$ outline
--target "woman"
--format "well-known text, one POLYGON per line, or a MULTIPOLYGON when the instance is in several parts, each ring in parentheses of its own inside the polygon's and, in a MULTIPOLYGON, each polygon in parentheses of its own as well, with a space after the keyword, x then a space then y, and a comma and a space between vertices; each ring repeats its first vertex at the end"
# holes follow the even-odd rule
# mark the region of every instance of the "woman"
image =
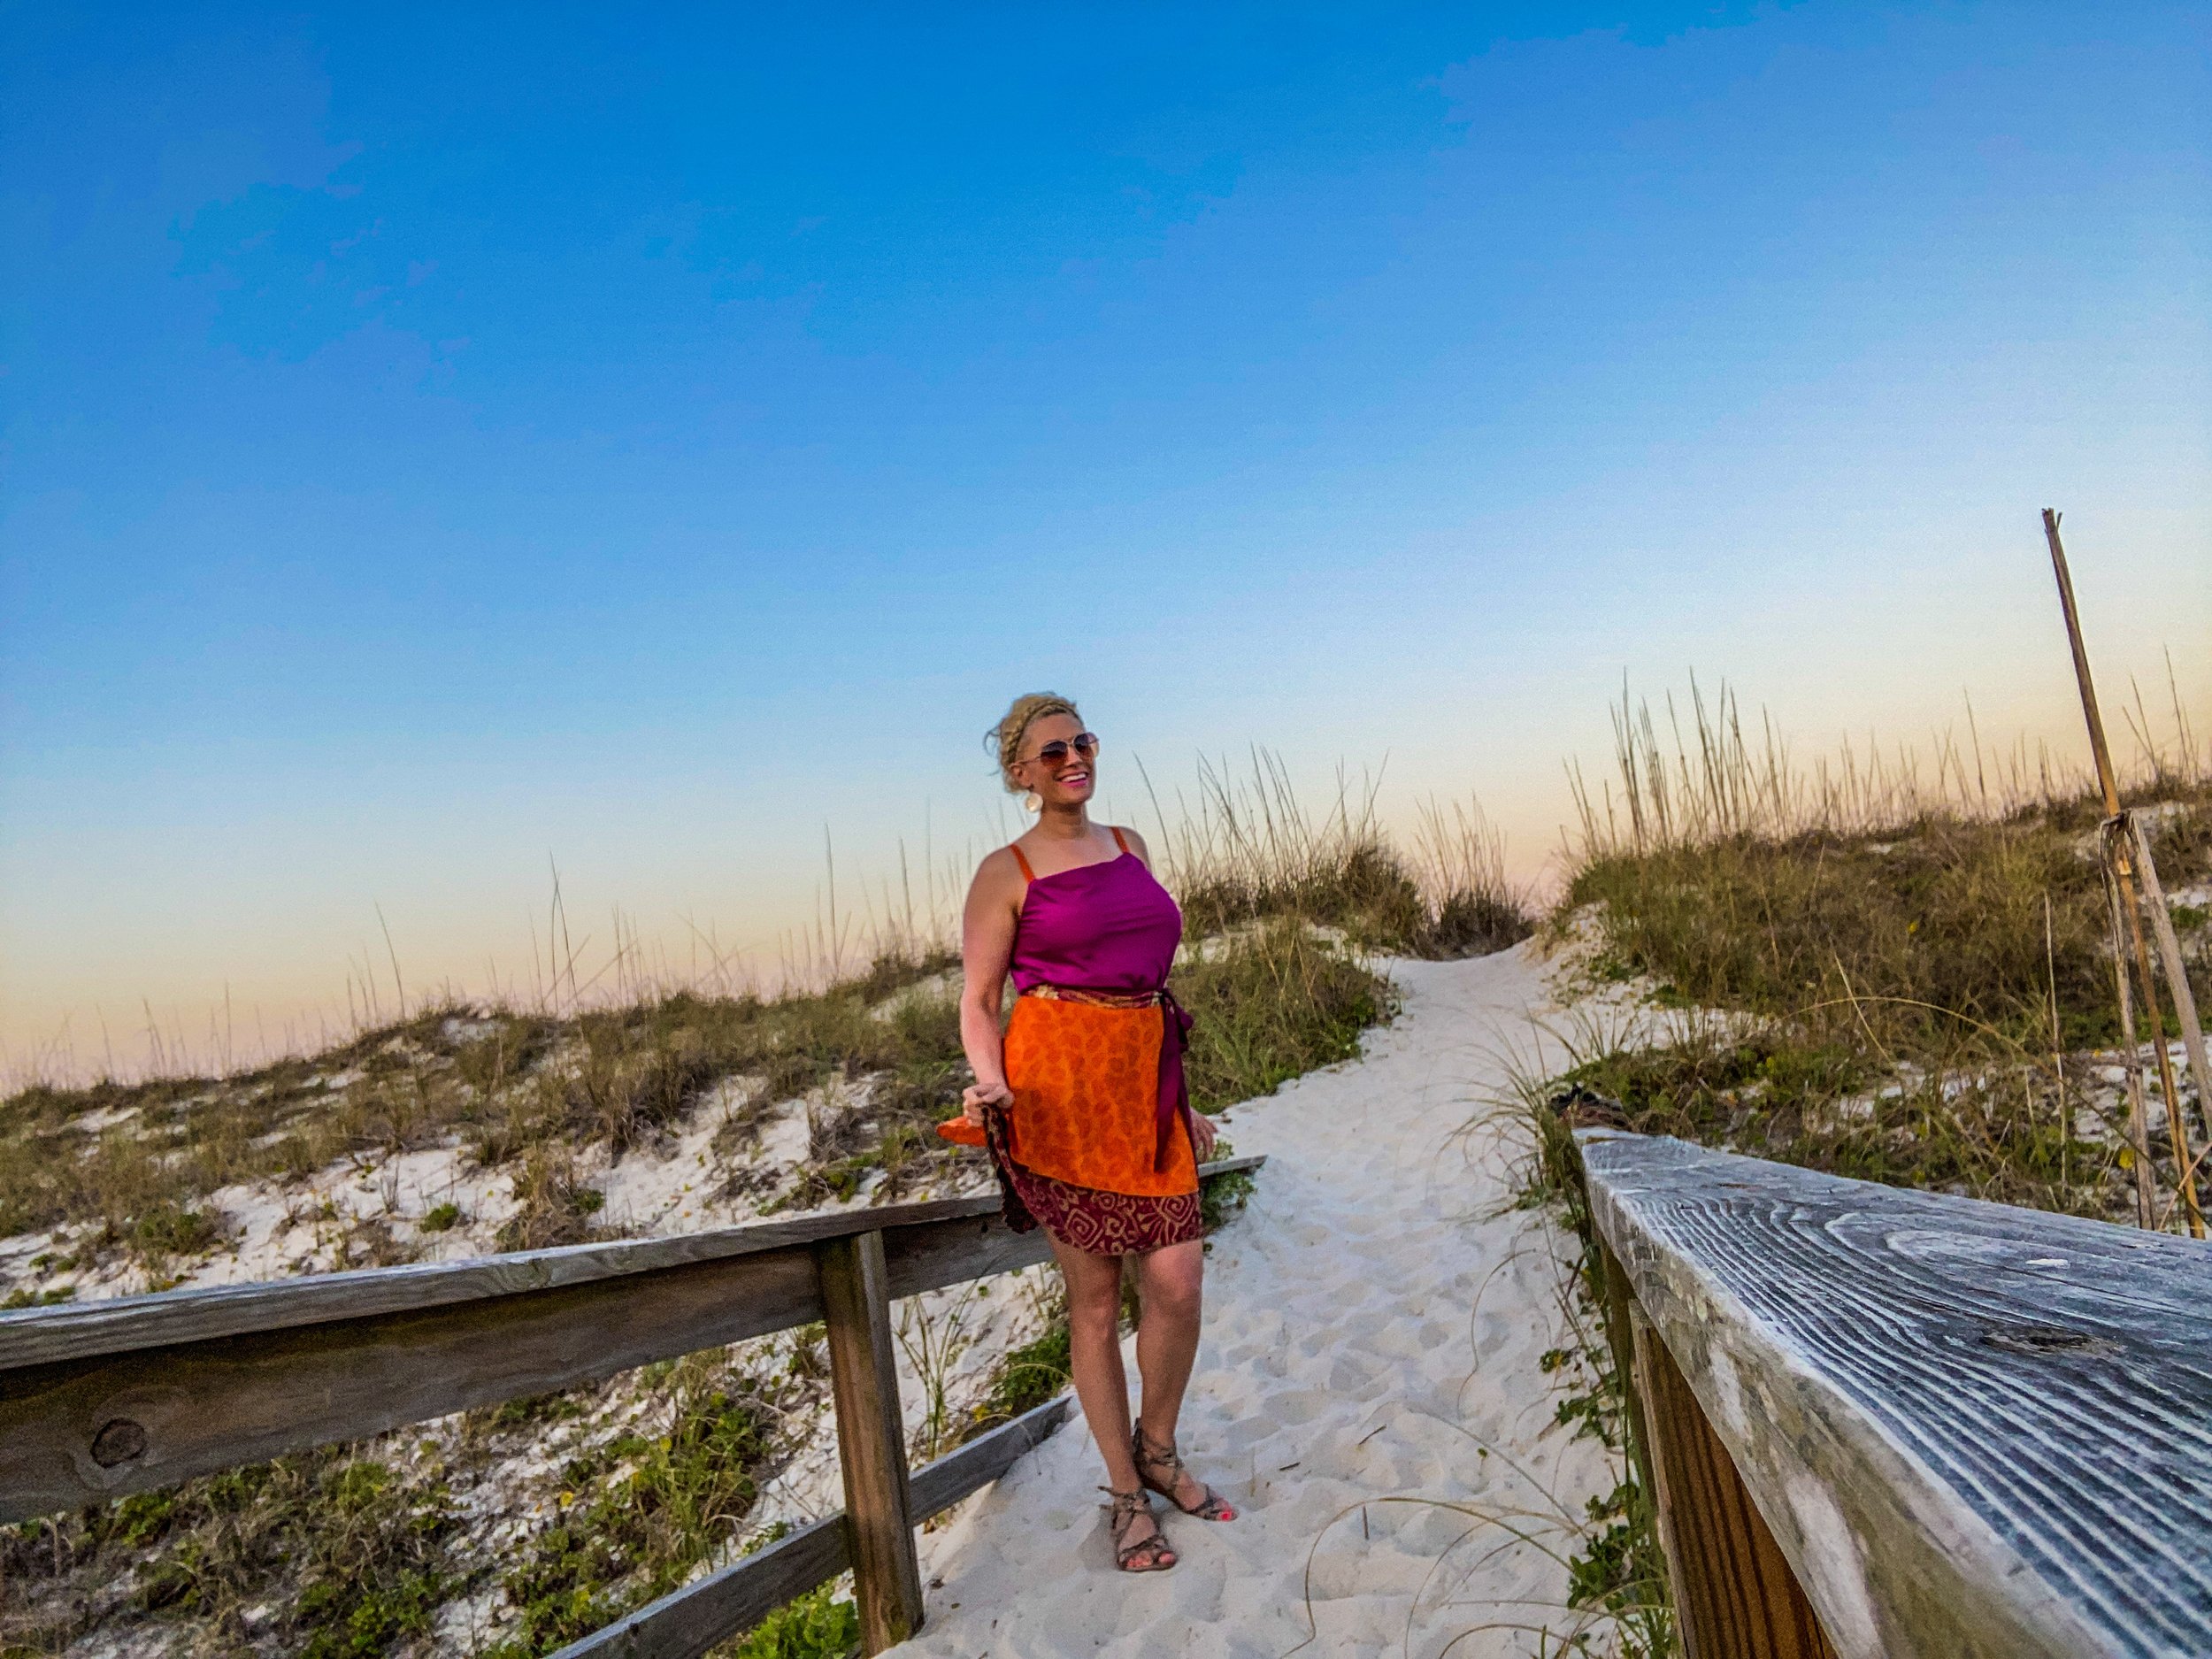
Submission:
POLYGON ((1145 844, 1134 831, 1091 822, 1098 742, 1066 698, 1039 693, 1017 699, 992 737, 1007 789, 1025 794, 1038 824, 980 863, 965 906, 962 1038, 976 1081, 964 1094, 964 1118, 985 1128, 1014 1213, 1024 1208, 1044 1225, 1067 1286, 1073 1383, 1107 1469, 1117 1564, 1126 1572, 1166 1570, 1178 1560, 1154 1517, 1147 1490, 1162 1494, 1185 1513, 1214 1522, 1233 1520, 1236 1512, 1185 1468, 1174 1445, 1177 1423, 1198 1339, 1203 1251, 1196 1167, 1216 1141, 1212 1124, 1188 1110, 1180 1064, 1187 1019, 1164 988, 1181 929, 1180 910, 1151 872, 1145 844), (1133 1432, 1118 1331, 1123 1256, 1134 1256, 1141 1311, 1136 1348, 1143 1395, 1133 1432), (1002 1037, 999 1012, 1010 968, 1019 995, 1002 1037))

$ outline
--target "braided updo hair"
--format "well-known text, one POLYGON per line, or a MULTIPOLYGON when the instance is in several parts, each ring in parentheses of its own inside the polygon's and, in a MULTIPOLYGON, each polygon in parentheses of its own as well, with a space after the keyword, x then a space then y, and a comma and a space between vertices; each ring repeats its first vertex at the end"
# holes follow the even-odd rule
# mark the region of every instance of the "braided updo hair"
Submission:
POLYGON ((1067 715, 1080 723, 1081 717, 1073 702, 1056 693, 1037 691, 1016 698, 1002 718, 986 734, 985 743, 995 754, 1008 793, 1021 794, 1025 787, 1016 780, 1011 771, 1018 760, 1027 729, 1039 719, 1056 715, 1067 715))

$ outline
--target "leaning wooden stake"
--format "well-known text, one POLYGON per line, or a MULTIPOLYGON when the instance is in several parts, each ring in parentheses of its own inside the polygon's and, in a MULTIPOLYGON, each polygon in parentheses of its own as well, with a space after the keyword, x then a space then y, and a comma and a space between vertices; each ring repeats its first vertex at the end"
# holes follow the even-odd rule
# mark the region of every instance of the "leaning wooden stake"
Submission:
POLYGON ((2141 834, 2131 814, 2124 810, 2106 822, 2103 843, 2126 899, 2126 921, 2142 995, 2150 1044, 2160 1078, 2176 1167, 2176 1202, 2183 1207, 2193 1237, 2205 1238, 2207 1231, 2195 1192, 2194 1172, 2198 1156, 2193 1152, 2181 1108, 2177 1080, 2163 1028, 2162 1014, 2142 926, 2142 906, 2135 893, 2134 878, 2141 834))
POLYGON ((2143 878, 2160 958, 2175 1000, 2185 1053, 2197 1091, 2199 1110, 2212 1120, 2212 1064, 2208 1064, 2205 1039, 2177 936, 2147 835, 2139 820, 2131 817, 2135 852, 2143 878))
MULTIPOLYGON (((2123 807, 2087 659, 2069 569, 2059 532, 2060 514, 2046 508, 2042 518, 2060 595, 2072 657, 2107 815, 2107 833, 2101 838, 2108 865, 2119 888, 2152 1046, 2160 1071, 2176 1166, 2177 1194, 2194 1237, 2205 1237, 2205 1225, 2195 1192, 2194 1164, 2170 1058, 2168 1054, 2133 871, 2141 841, 2123 807)), ((2179 995, 2187 996, 2185 977, 2179 995)))
POLYGON ((836 1420, 864 1654, 877 1654, 911 1637, 922 1624, 923 1599, 912 1531, 911 1505, 890 1322, 882 1233, 872 1232, 825 1241, 814 1247, 830 1355, 836 1420))

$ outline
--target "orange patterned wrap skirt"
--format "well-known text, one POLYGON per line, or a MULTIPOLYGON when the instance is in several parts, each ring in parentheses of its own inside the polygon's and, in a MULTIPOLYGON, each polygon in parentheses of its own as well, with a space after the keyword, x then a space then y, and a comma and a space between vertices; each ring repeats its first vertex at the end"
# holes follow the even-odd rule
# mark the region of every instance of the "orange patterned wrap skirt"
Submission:
POLYGON ((1159 1155, 1163 1014, 1158 1005, 1116 1006, 1034 995, 1018 996, 1004 1039, 1005 1073, 1015 1101, 1005 1119, 1004 1173, 1031 1212, 1056 1239, 1091 1255, 1137 1254, 1203 1236, 1195 1159, 1189 1135, 1179 1128, 1159 1155))

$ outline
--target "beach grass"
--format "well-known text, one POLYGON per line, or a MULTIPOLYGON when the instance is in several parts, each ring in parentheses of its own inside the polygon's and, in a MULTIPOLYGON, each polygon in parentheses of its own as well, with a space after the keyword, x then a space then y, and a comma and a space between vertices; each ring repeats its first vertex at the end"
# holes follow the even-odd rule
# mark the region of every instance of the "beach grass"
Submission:
MULTIPOLYGON (((2120 1040, 2108 893, 2094 850, 2104 803, 2085 780, 2020 751, 2002 757, 1943 742, 1925 766, 1847 750, 1804 770, 1765 721, 1750 741, 1732 697, 1707 702, 1692 688, 1686 724, 1624 703, 1616 714, 1616 769, 1595 790, 1578 785, 1581 834, 1561 899, 1544 926, 1550 944, 1578 962, 1586 999, 1546 1029, 1564 1065, 1523 1070, 1509 1102, 1527 1129, 1523 1202, 1554 1208, 1587 1241, 1568 1122, 1593 1108, 1617 1125, 1849 1176, 2132 1224, 2135 1188, 2120 1079, 2120 1040)), ((1609 1610, 1607 1625, 1577 1639, 1628 1659, 1660 1659, 1674 1640, 1652 1589, 1661 1583, 1649 1503, 1627 1468, 1570 1569, 1575 1603, 1609 1610)), ((2212 753, 2199 744, 2177 697, 2171 731, 2158 743, 2139 703, 2130 723, 2139 741, 2124 798, 2148 825, 2168 889, 2198 893, 2212 876, 2212 753)), ((1624 1409, 1621 1382, 1596 1329, 1594 1258, 1586 1251, 1559 1367, 1591 1380, 1562 1394, 1561 1412, 1601 1434, 1624 1409)), ((2212 939, 2186 899, 2172 908, 2199 1002, 2212 990, 2212 939)), ((2163 1217, 2175 1225, 2170 1142, 2154 1087, 2148 1139, 2163 1217)), ((2207 1136, 2202 1102, 2193 1102, 2189 1125, 2200 1149, 2207 1136)))
MULTIPOLYGON (((0 1101, 0 1237, 62 1229, 68 1256, 133 1262, 151 1285, 222 1239, 222 1214, 207 1201, 227 1187, 297 1186, 342 1164, 365 1168, 458 1139, 478 1169, 512 1172, 522 1207, 498 1242, 514 1249, 590 1238, 601 1226, 576 1161, 655 1145, 713 1095, 728 1109, 722 1152, 741 1155, 767 1110, 836 1082, 867 1086, 823 1110, 804 1188, 786 1196, 787 1208, 847 1200, 867 1180, 881 1202, 953 1173, 956 1156, 933 1136, 965 1081, 956 1001, 956 959, 943 944, 890 932, 859 970, 822 987, 771 996, 648 987, 628 1002, 564 1012, 449 1000, 365 1031, 328 1050, 227 1074, 25 1087, 0 1101)), ((1391 995, 1365 956, 1472 955, 1515 942, 1532 926, 1527 900, 1504 879, 1502 844, 1476 809, 1431 803, 1405 853, 1377 825, 1371 795, 1341 789, 1331 812, 1310 818, 1277 764, 1262 755, 1247 781, 1204 772, 1195 808, 1164 840, 1162 872, 1186 909, 1186 943, 1173 984, 1198 1019, 1188 1069, 1200 1110, 1266 1094, 1287 1077, 1350 1056, 1361 1029, 1390 1015, 1391 995)), ((350 1242, 363 1263, 387 1261, 404 1242, 368 1228, 350 1242)))
POLYGON ((1531 900, 1506 875, 1503 839, 1473 801, 1424 803, 1408 845, 1401 848, 1379 820, 1371 780, 1356 787, 1341 775, 1328 810, 1315 815, 1305 808, 1279 758, 1259 750, 1240 779, 1221 765, 1202 765, 1194 798, 1179 798, 1179 818, 1163 833, 1162 873, 1184 907, 1187 938, 1195 941, 1228 936, 1271 920, 1292 919, 1332 933, 1365 953, 1434 959, 1473 956, 1509 947, 1532 931, 1531 900))
MULTIPOLYGON (((401 1156, 453 1148, 473 1179, 512 1195, 497 1247, 524 1249, 598 1236, 611 1228, 598 1177, 623 1157, 650 1155, 712 1107, 717 1175, 740 1197, 764 1124, 790 1101, 806 1103, 807 1154, 772 1207, 888 1201, 975 1182, 982 1163, 933 1134, 967 1079, 959 1044, 955 958, 940 945, 899 936, 841 979, 776 997, 632 987, 629 1000, 564 1010, 448 1001, 365 1031, 326 1052, 222 1075, 31 1087, 0 1102, 0 1233, 50 1233, 26 1302, 67 1294, 75 1279, 120 1263, 159 1289, 225 1244, 224 1194, 274 1190, 303 1205, 332 1171, 373 1182, 401 1156)), ((747 1519, 762 1482, 797 1449, 782 1429, 826 1383, 796 1346, 780 1360, 741 1347, 575 1390, 26 1524, 0 1534, 9 1594, 0 1604, 0 1655, 49 1655, 97 1635, 180 1653, 268 1647, 317 1655, 470 1650, 512 1659, 546 1652, 765 1538, 747 1519), (518 1528, 464 1497, 503 1480, 549 1513, 518 1528), (466 1647, 453 1648, 452 1609, 472 1607, 466 1647), (552 1459, 541 1479, 511 1475, 552 1459)), ((1243 834, 1250 788, 1213 795, 1211 824, 1175 841, 1163 872, 1185 900, 1187 933, 1172 983, 1197 1022, 1187 1062, 1194 1104, 1209 1113, 1356 1054, 1361 1034, 1396 1006, 1373 953, 1464 954, 1525 935, 1531 919, 1498 872, 1495 841, 1475 815, 1434 811, 1414 853, 1401 856, 1362 810, 1286 821, 1286 786, 1270 795, 1278 822, 1264 840, 1243 834)), ((405 1218, 327 1215, 344 1266, 398 1261, 472 1219, 477 1200, 462 1194, 405 1218)), ((1064 1323, 1046 1317, 1041 1333, 1002 1357, 987 1382, 979 1424, 1014 1416, 1064 1386, 1064 1323)), ((850 1604, 818 1593, 728 1649, 757 1658, 843 1651, 850 1604)), ((1240 1204, 1249 1182, 1208 1193, 1210 1226, 1240 1204)))
MULTIPOLYGON (((1694 706, 1689 741, 1663 751, 1647 713, 1621 719, 1613 812, 1585 811, 1581 856, 1549 926, 1587 930, 1592 978, 1644 987, 1650 1005, 1673 1012, 1662 1040, 1613 1041, 1594 1026, 1562 1032, 1574 1061, 1558 1086, 1585 1087, 1619 1102, 1631 1126, 1859 1177, 2110 1218, 2131 1218, 2132 1179, 2113 1071, 2120 1038, 2107 888, 2093 849, 2103 806, 2085 779, 1955 753, 1938 763, 1932 782, 1848 758, 1805 779, 1772 733, 1755 749, 1725 698, 1716 710, 1694 706)), ((2165 746, 2142 745, 2124 797, 2147 825, 2169 887, 2189 892, 2212 874, 2212 761, 2181 718, 2165 746)), ((2185 905, 2175 909, 2199 1002, 2212 994, 2212 953, 2185 905)), ((2170 1164, 2163 1110, 2150 1113, 2154 1164, 2170 1164)))

